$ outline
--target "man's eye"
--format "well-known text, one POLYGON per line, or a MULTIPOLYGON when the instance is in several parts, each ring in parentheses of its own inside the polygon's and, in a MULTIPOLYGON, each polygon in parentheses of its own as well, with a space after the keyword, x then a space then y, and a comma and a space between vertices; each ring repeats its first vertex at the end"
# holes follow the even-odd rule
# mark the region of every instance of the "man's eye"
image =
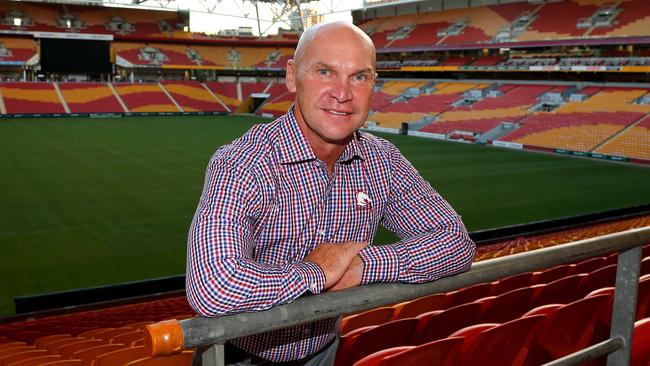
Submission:
POLYGON ((318 72, 318 74, 322 76, 326 76, 329 75, 329 70, 325 69, 319 69, 318 72))
POLYGON ((368 79, 368 78, 365 74, 361 73, 363 74, 357 74, 354 76, 354 80, 357 81, 364 81, 368 79))

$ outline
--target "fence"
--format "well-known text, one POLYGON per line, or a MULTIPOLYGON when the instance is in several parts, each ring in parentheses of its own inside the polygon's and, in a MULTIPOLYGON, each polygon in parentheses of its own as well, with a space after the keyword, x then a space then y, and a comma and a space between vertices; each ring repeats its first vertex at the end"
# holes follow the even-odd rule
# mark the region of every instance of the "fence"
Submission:
POLYGON ((467 272, 435 281, 417 285, 394 283, 373 284, 340 291, 302 297, 290 303, 259 312, 239 314, 215 318, 197 317, 180 321, 167 321, 147 326, 145 340, 153 356, 167 355, 194 348, 200 349, 195 355, 195 363, 206 366, 223 365, 223 343, 228 340, 296 325, 410 300, 431 294, 445 292, 518 274, 615 252, 619 251, 610 338, 602 342, 552 362, 547 365, 573 365, 608 354, 608 366, 618 366, 629 365, 642 249, 642 245, 650 242, 650 226, 583 240, 553 247, 536 250, 478 262, 467 272))

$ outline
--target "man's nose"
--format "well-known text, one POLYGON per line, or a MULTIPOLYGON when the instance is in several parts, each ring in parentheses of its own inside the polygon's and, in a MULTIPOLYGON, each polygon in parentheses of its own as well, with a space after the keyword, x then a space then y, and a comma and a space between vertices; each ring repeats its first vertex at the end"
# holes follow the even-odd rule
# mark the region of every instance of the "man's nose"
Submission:
POLYGON ((350 81, 346 78, 341 78, 336 81, 332 87, 330 92, 332 97, 336 99, 338 103, 343 103, 351 100, 353 97, 350 81))

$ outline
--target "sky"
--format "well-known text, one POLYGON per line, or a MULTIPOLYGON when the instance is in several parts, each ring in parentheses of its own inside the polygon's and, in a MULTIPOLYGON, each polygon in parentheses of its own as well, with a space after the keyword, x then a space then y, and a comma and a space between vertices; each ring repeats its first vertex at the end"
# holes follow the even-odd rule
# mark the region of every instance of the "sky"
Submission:
MULTIPOLYGON (((256 17, 255 7, 251 1, 239 0, 176 0, 170 7, 176 7, 191 10, 190 17, 191 32, 201 32, 213 34, 223 29, 236 29, 240 27, 252 27, 254 35, 258 35, 258 24, 256 17), (209 13, 204 4, 211 8, 213 14, 209 13)), ((325 21, 338 20, 352 21, 350 10, 360 8, 363 0, 321 0, 319 1, 312 1, 307 5, 314 11, 323 15, 325 21)), ((258 6, 260 20, 259 27, 264 34, 276 34, 279 27, 289 29, 288 20, 273 22, 274 16, 273 9, 280 9, 280 7, 260 2, 258 6)), ((157 5, 156 1, 150 0, 145 5, 157 5)))

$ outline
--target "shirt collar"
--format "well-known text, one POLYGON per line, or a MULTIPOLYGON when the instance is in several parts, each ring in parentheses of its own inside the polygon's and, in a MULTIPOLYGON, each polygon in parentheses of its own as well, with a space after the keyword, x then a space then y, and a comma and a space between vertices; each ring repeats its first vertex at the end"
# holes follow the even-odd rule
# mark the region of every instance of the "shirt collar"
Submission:
MULTIPOLYGON (((285 116, 280 133, 278 146, 279 158, 280 163, 295 163, 316 160, 317 158, 301 130, 295 117, 293 104, 285 116)), ((363 139, 362 135, 357 131, 355 131, 344 151, 336 162, 345 163, 357 158, 363 159, 360 143, 363 139)))

